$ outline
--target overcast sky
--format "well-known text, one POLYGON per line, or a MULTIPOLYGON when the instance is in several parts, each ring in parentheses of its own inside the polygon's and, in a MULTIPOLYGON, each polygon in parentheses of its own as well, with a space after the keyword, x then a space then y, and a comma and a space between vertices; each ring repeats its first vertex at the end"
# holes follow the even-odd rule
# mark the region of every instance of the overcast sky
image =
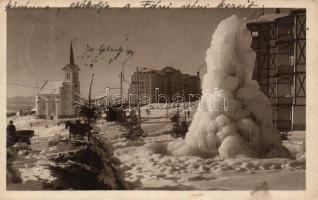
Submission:
MULTIPOLYGON (((129 9, 107 9, 98 13, 94 10, 74 10, 64 9, 57 13, 55 10, 12 10, 7 12, 8 66, 7 64, 8 97, 17 96, 34 96, 36 86, 40 87, 45 80, 63 80, 63 73, 62 69, 69 61, 69 52, 70 44, 72 40, 76 64, 80 67, 81 94, 87 95, 91 73, 95 73, 93 92, 94 96, 103 92, 105 87, 119 87, 119 76, 124 60, 127 60, 124 75, 129 82, 131 74, 135 71, 137 66, 155 69, 161 69, 166 66, 171 66, 179 69, 184 73, 195 75, 198 68, 204 64, 205 53, 210 44, 211 37, 216 27, 221 20, 234 14, 241 18, 245 17, 251 19, 262 14, 262 9, 194 9, 190 10, 174 9, 163 10, 129 9), (124 51, 115 59, 116 52, 101 52, 97 51, 102 44, 116 49, 121 46, 124 51), (86 52, 87 44, 93 52, 86 52), (133 55, 127 54, 127 50, 133 50, 133 55), (89 67, 92 62, 93 66, 89 67)), ((127 93, 128 84, 124 83, 125 93, 127 93)), ((274 12, 274 9, 265 10, 266 13, 274 12)))

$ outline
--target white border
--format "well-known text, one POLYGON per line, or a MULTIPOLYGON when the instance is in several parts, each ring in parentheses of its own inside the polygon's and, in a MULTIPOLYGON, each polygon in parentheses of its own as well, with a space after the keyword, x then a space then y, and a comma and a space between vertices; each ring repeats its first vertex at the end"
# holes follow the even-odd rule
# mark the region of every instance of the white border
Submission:
MULTIPOLYGON (((29 192, 23 191, 6 191, 6 172, 5 149, 6 105, 6 13, 4 8, 8 1, 4 0, 0 0, 0 50, 0 94, 3 98, 0 98, 0 125, 1 129, 0 150, 0 162, 2 166, 0 173, 0 199, 28 199, 32 200, 41 199, 75 199, 79 200, 84 199, 136 199, 140 200, 157 199, 173 200, 180 199, 206 199, 210 200, 215 199, 224 199, 228 200, 235 199, 253 199, 250 195, 251 191, 72 191, 33 191, 29 192)), ((317 172, 318 160, 318 125, 317 121, 318 115, 318 92, 317 88, 318 80, 318 2, 311 0, 254 0, 260 7, 271 8, 281 7, 296 8, 306 8, 307 12, 307 34, 306 51, 307 55, 306 91, 307 95, 306 110, 306 158, 307 162, 306 179, 306 191, 269 191, 271 199, 318 199, 318 176, 317 172)), ((74 1, 70 0, 29 0, 29 5, 36 6, 67 7, 74 1)), ((113 7, 122 7, 128 3, 133 7, 140 7, 140 1, 132 0, 106 0, 113 7)), ((162 0, 162 3, 172 2, 174 7, 179 7, 187 3, 192 3, 195 1, 183 0, 162 0)), ((210 7, 215 7, 222 0, 199 0, 202 5, 210 4, 210 7)), ((237 0, 225 0, 229 3, 241 4, 242 3, 247 4, 247 1, 237 0)), ((28 1, 26 0, 12 0, 12 2, 17 1, 19 5, 28 1)), ((92 0, 94 3, 99 1, 92 0)))

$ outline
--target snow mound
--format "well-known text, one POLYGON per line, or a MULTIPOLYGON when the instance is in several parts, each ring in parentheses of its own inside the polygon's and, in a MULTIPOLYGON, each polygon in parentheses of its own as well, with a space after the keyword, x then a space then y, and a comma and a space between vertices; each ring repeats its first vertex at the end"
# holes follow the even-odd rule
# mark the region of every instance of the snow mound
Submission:
POLYGON ((246 28, 246 21, 239 19, 234 15, 224 20, 219 24, 212 37, 211 45, 206 54, 207 72, 204 76, 202 87, 203 93, 199 106, 194 116, 185 140, 171 142, 160 147, 158 145, 150 145, 150 149, 156 149, 157 151, 164 152, 166 147, 166 153, 177 156, 190 155, 195 155, 203 157, 213 157, 216 155, 226 158, 235 157, 264 157, 268 158, 277 157, 290 157, 288 150, 282 144, 279 132, 274 127, 272 123, 271 105, 268 99, 259 89, 257 82, 252 80, 252 76, 255 57, 255 54, 250 47, 251 39, 250 33, 246 28))

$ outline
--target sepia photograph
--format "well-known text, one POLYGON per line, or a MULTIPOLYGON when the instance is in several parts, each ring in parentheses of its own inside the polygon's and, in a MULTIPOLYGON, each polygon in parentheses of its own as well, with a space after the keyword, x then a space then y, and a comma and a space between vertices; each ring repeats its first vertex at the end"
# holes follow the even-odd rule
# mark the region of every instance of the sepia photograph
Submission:
POLYGON ((306 191, 306 65, 306 8, 223 8, 189 9, 185 8, 151 9, 134 8, 80 9, 66 8, 10 8, 6 9, 7 21, 7 57, 6 114, 6 191, 113 190, 228 191, 306 191))

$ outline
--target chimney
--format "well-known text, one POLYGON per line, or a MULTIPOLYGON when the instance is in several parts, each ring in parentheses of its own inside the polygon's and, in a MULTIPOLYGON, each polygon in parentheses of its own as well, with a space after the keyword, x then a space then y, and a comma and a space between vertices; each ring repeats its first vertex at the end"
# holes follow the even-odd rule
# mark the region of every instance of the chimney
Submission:
POLYGON ((197 77, 200 77, 200 73, 201 72, 197 71, 197 77))

